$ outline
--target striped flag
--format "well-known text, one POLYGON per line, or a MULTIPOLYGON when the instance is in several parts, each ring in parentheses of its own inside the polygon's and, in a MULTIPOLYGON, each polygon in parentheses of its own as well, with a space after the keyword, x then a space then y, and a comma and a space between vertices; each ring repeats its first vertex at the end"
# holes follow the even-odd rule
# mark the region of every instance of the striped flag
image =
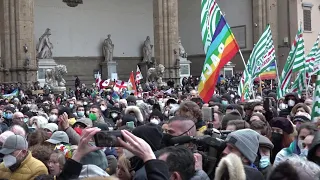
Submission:
POLYGON ((297 76, 296 80, 294 82, 291 87, 291 91, 294 92, 298 92, 298 94, 301 94, 303 90, 307 89, 306 88, 307 82, 305 74, 305 71, 300 71, 298 75, 297 76))
POLYGON ((317 58, 318 58, 318 55, 320 59, 320 56, 319 51, 320 53, 319 42, 320 34, 319 34, 311 50, 307 56, 306 59, 306 68, 307 78, 308 78, 313 74, 317 72, 314 72, 315 66, 319 66, 318 65, 319 62, 317 58))
POLYGON ((252 80, 259 77, 259 75, 263 72, 265 72, 272 62, 275 62, 275 49, 273 44, 272 35, 270 27, 270 25, 268 25, 257 43, 254 47, 246 66, 247 67, 244 72, 238 88, 238 92, 241 97, 241 101, 247 100, 250 99, 250 86, 252 86, 252 80))
POLYGON ((301 29, 299 29, 294 41, 292 44, 291 48, 283 70, 280 77, 279 76, 279 81, 277 89, 277 98, 279 99, 283 97, 287 92, 288 94, 288 90, 293 70, 293 66, 295 61, 296 53, 298 49, 299 42, 301 43, 302 36, 302 32, 301 29))
POLYGON ((257 77, 269 67, 271 63, 275 62, 275 49, 273 43, 270 25, 268 25, 266 29, 255 46, 254 47, 249 59, 248 62, 249 67, 252 67, 252 69, 248 71, 253 73, 251 73, 252 78, 256 78, 257 77))
POLYGON ((273 64, 272 62, 269 67, 263 72, 258 76, 260 77, 255 78, 255 81, 259 81, 260 79, 263 80, 272 79, 276 79, 277 75, 276 71, 276 67, 275 67, 276 65, 274 60, 273 64))
POLYGON ((319 117, 320 115, 320 71, 318 71, 317 76, 316 85, 314 93, 313 104, 311 116, 311 120, 314 120, 315 117, 319 117))
POLYGON ((320 69, 320 47, 318 51, 319 52, 317 52, 314 64, 313 72, 309 74, 311 75, 309 76, 316 74, 320 69))
POLYGON ((293 56, 292 58, 294 59, 293 68, 292 67, 293 72, 298 72, 302 70, 304 70, 305 66, 305 50, 303 36, 302 30, 300 29, 298 33, 300 38, 298 39, 294 53, 292 54, 293 56))
POLYGON ((222 15, 219 7, 215 0, 202 0, 201 5, 201 17, 202 39, 204 45, 206 56, 201 76, 201 79, 198 86, 198 91, 200 95, 204 102, 208 102, 211 98, 214 93, 215 88, 219 75, 220 71, 236 54, 240 50, 234 36, 230 28, 225 19, 222 15))

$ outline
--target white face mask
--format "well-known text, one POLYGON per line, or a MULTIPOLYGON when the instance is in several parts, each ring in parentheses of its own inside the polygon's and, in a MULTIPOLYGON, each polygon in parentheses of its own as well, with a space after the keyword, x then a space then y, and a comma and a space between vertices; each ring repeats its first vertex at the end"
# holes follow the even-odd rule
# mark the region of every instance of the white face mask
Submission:
POLYGON ((289 101, 288 99, 288 105, 289 107, 293 107, 295 105, 295 101, 290 99, 289 101))
POLYGON ((169 111, 165 111, 164 114, 167 118, 169 115, 169 111))
POLYGON ((49 117, 49 121, 54 122, 56 122, 58 118, 57 115, 50 115, 49 117))
POLYGON ((158 119, 154 118, 153 117, 150 121, 150 123, 158 125, 160 123, 158 119))
POLYGON ((115 118, 119 115, 116 113, 111 113, 111 117, 114 118, 115 118))
POLYGON ((100 106, 101 110, 101 111, 105 111, 107 108, 104 106, 100 106))
POLYGON ((280 103, 279 105, 279 109, 282 110, 287 108, 287 105, 284 103, 280 103))
MULTIPOLYGON (((5 155, 3 158, 4 165, 7 169, 8 168, 12 166, 17 163, 17 160, 15 156, 8 154, 10 155, 5 155)), ((20 151, 17 156, 20 156, 18 155, 22 152, 20 151)))

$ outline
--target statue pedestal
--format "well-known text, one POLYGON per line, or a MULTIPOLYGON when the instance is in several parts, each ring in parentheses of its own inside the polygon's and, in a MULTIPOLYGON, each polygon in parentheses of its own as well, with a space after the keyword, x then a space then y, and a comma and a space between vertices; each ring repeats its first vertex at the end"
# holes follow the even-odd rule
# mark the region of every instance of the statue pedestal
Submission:
POLYGON ((109 61, 111 62, 103 62, 99 65, 101 65, 101 77, 103 80, 110 79, 112 78, 112 74, 117 73, 117 63, 113 61, 109 61))
POLYGON ((54 59, 38 59, 38 67, 37 78, 40 84, 40 86, 42 86, 43 87, 45 83, 45 73, 46 69, 53 69, 56 65, 57 67, 57 64, 54 59))
POLYGON ((50 90, 56 95, 60 95, 59 94, 63 95, 66 90, 66 87, 54 87, 50 90))
POLYGON ((185 76, 186 77, 188 78, 190 75, 190 67, 191 61, 190 61, 185 58, 181 58, 180 56, 180 72, 179 70, 180 74, 180 84, 182 87, 182 80, 185 76))
POLYGON ((153 64, 152 64, 148 62, 139 62, 138 65, 140 69, 141 73, 143 77, 143 80, 141 81, 146 82, 148 81, 147 78, 147 73, 149 68, 153 67, 153 64))

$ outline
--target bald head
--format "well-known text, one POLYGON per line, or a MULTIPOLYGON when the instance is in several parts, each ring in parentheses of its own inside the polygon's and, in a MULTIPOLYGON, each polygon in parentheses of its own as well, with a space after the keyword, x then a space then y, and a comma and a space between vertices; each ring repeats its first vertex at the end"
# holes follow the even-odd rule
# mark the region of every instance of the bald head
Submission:
POLYGON ((177 117, 173 117, 168 124, 168 132, 170 135, 177 136, 183 136, 181 135, 188 136, 195 136, 196 134, 196 127, 194 121, 189 118, 182 117, 178 117, 176 116, 177 117))
POLYGON ((13 115, 12 121, 14 125, 15 124, 22 125, 24 122, 24 117, 23 113, 19 112, 15 112, 13 115))
POLYGON ((14 119, 17 118, 15 119, 23 118, 24 118, 24 117, 23 113, 19 112, 15 112, 13 115, 13 119, 14 119))

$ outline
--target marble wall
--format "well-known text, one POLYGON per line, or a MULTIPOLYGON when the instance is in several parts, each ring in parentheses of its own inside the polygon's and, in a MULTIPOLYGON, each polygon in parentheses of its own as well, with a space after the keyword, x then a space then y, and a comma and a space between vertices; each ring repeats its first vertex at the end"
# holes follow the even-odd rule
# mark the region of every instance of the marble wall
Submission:
POLYGON ((149 35, 153 42, 153 2, 150 0, 85 0, 83 4, 73 8, 69 7, 60 0, 35 0, 35 37, 37 43, 39 37, 43 34, 46 28, 50 28, 52 33, 51 40, 54 46, 53 57, 85 57, 102 56, 101 45, 108 34, 112 34, 112 39, 115 46, 114 57, 138 57, 142 55, 141 46, 147 35, 149 35))

